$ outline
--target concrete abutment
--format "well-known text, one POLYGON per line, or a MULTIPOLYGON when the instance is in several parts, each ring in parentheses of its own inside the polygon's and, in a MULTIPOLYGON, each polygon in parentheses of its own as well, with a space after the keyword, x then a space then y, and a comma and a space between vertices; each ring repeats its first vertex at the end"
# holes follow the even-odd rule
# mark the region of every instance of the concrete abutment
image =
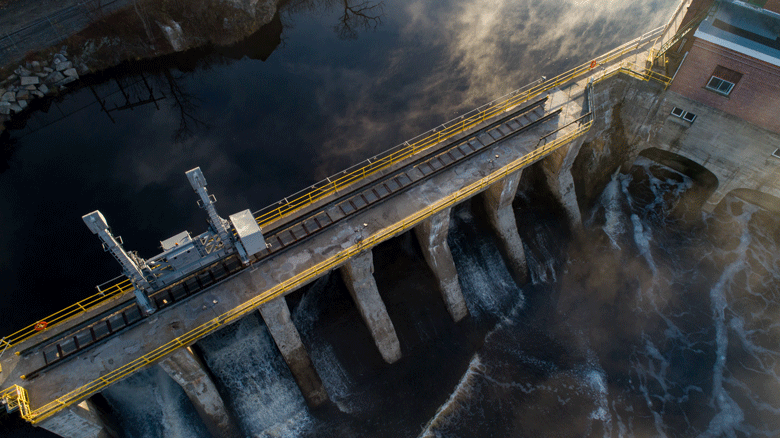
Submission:
POLYGON ((395 329, 380 295, 373 275, 374 269, 372 251, 369 249, 353 257, 340 268, 341 275, 356 305, 362 318, 367 326, 382 357, 388 363, 393 363, 400 359, 402 355, 398 338, 395 329))
POLYGON ((289 308, 284 297, 279 297, 264 304, 258 309, 268 329, 290 370, 309 407, 314 409, 329 399, 321 380, 301 340, 298 332, 291 319, 289 308))
POLYGON ((428 265, 433 272, 447 309, 454 321, 458 322, 468 315, 468 309, 460 286, 457 272, 447 240, 450 216, 450 207, 427 219, 418 225, 414 229, 425 259, 428 265))
POLYGON ((507 261, 512 275, 519 287, 523 285, 528 281, 527 265, 523 243, 519 235, 515 216, 512 205, 523 170, 519 170, 492 185, 481 195, 485 208, 489 223, 499 237, 501 253, 507 261))
POLYGON ((228 412, 224 402, 204 365, 191 349, 188 347, 179 349, 158 363, 160 367, 175 381, 181 386, 192 403, 207 429, 216 438, 229 438, 241 436, 238 428, 233 421, 232 417, 228 412))

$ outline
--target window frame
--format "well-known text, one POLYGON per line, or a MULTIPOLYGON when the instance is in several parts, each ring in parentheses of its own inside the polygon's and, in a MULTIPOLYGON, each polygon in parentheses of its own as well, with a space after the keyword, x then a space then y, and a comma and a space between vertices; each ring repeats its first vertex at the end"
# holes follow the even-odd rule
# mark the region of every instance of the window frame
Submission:
POLYGON ((736 84, 734 83, 714 75, 712 75, 709 80, 705 86, 706 89, 725 96, 729 96, 733 90, 736 84), (724 84, 730 85, 726 91, 721 90, 720 86, 724 84), (711 86, 714 80, 722 82, 717 86, 711 86))
POLYGON ((776 148, 774 152, 772 154, 773 157, 780 159, 780 148, 776 148))
POLYGON ((692 124, 696 119, 697 115, 689 112, 680 108, 676 106, 672 108, 670 115, 674 116, 692 124), (688 116, 692 116, 689 119, 688 116))

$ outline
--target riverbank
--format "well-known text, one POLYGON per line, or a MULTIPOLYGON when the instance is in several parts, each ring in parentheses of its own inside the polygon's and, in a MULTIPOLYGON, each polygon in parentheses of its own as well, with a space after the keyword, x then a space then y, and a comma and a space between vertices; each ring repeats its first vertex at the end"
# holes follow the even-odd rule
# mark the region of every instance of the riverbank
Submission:
MULTIPOLYGON (((5 123, 14 115, 24 112, 32 100, 60 93, 83 75, 101 71, 128 61, 153 58, 207 45, 226 46, 245 38, 272 21, 282 0, 230 0, 222 2, 211 0, 199 0, 186 2, 179 0, 136 0, 113 12, 104 12, 98 7, 92 8, 94 19, 90 24, 74 33, 55 46, 27 53, 21 61, 0 67, 0 132, 5 129, 5 123)), ((4 8, 4 19, 37 15, 47 16, 51 11, 45 8, 31 9, 17 2, 12 2, 4 8)))

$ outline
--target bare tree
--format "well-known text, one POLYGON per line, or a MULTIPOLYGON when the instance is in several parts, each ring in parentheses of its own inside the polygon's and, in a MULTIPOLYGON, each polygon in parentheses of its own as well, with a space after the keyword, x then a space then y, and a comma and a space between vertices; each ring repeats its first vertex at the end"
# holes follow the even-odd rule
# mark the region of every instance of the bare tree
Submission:
POLYGON ((170 92, 170 96, 174 100, 173 105, 180 113, 179 126, 173 135, 173 142, 181 142, 193 135, 195 128, 199 128, 208 127, 209 125, 197 116, 198 104, 199 99, 194 95, 182 88, 168 68, 164 68, 163 73, 165 78, 170 92))
POLYGON ((375 29, 382 23, 382 17, 384 14, 384 4, 382 1, 374 3, 368 0, 340 0, 343 5, 343 13, 339 19, 339 23, 333 27, 340 39, 356 39, 359 31, 375 29))

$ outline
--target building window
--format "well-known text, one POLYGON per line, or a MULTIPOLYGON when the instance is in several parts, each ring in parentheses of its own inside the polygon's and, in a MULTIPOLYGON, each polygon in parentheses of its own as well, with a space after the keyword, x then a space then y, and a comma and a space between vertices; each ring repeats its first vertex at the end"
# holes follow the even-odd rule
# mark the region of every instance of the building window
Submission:
POLYGON ((742 77, 742 74, 733 70, 728 69, 722 66, 717 66, 706 85, 706 88, 723 95, 729 95, 742 77))
POLYGON ((674 107, 671 112, 672 115, 676 117, 680 118, 691 123, 693 123, 697 116, 694 114, 677 107, 674 107))
POLYGON ((717 77, 712 76, 706 87, 709 89, 725 95, 729 95, 735 84, 717 77))
POLYGON ((780 148, 776 149, 775 150, 772 154, 773 157, 780 158, 780 148))

